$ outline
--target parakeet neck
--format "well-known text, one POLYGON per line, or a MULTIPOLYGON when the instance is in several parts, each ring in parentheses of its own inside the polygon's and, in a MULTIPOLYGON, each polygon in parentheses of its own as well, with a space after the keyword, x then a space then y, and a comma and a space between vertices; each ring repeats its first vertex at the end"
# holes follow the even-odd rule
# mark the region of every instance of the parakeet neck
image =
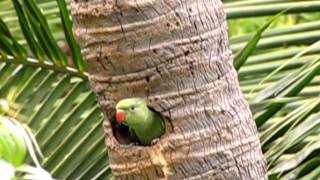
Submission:
POLYGON ((151 111, 148 109, 147 111, 146 109, 146 114, 143 118, 142 116, 143 120, 139 122, 141 122, 141 123, 138 128, 140 131, 140 129, 142 130, 146 130, 146 131, 151 128, 153 128, 151 127, 155 124, 153 123, 157 123, 155 121, 155 114, 151 111))
POLYGON ((152 111, 150 110, 148 110, 144 120, 142 121, 141 122, 140 126, 139 126, 135 128, 134 129, 135 132, 142 144, 150 144, 152 140, 161 136, 164 132, 164 128, 161 116, 160 116, 152 111))

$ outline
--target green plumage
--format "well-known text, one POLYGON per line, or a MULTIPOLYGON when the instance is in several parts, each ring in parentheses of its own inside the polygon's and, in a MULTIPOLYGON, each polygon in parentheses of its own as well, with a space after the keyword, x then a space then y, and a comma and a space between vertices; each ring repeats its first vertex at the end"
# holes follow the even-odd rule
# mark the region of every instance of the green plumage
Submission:
POLYGON ((127 99, 123 99, 117 103, 116 107, 117 110, 121 110, 125 112, 125 119, 124 124, 128 126, 130 130, 130 133, 132 136, 136 136, 142 145, 150 145, 153 140, 159 138, 165 131, 164 123, 163 119, 160 114, 157 113, 150 109, 144 99, 140 98, 131 98, 127 99))

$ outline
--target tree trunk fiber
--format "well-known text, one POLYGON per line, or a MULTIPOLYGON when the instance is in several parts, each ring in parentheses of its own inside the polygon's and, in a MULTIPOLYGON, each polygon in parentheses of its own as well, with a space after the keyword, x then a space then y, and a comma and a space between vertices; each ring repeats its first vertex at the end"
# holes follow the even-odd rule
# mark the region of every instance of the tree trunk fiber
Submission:
POLYGON ((223 10, 223 5, 220 0, 73 0, 71 4, 74 24, 74 31, 89 67, 89 79, 92 88, 97 95, 99 103, 105 115, 104 129, 105 129, 110 166, 116 179, 191 179, 266 179, 266 171, 265 162, 261 149, 257 129, 253 120, 248 104, 240 90, 236 72, 233 66, 232 57, 228 41, 226 16, 223 10), (166 117, 166 132, 157 144, 150 146, 141 146, 131 145, 124 129, 113 124, 116 101, 129 97, 142 97, 146 99, 151 107, 166 117))

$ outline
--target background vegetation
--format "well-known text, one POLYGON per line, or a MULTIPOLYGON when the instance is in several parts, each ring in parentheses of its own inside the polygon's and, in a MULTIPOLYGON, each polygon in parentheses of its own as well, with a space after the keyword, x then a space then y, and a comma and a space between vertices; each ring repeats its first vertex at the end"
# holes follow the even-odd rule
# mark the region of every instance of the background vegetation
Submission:
MULTIPOLYGON (((41 161, 41 166, 51 173, 53 177, 69 179, 102 179, 111 177, 111 172, 108 166, 103 134, 101 125, 103 118, 95 100, 95 95, 91 92, 87 81, 86 68, 71 31, 71 24, 69 10, 69 0, 0 0, 0 115, 13 117, 31 128, 45 157, 41 161)), ((236 66, 239 72, 240 85, 251 106, 259 131, 264 153, 268 162, 268 175, 270 179, 315 179, 320 177, 320 115, 319 111, 320 99, 320 79, 318 75, 320 66, 320 12, 320 1, 304 0, 224 0, 225 8, 228 17, 231 48, 235 55, 236 66), (267 30, 260 36, 266 22, 276 14, 287 9, 286 13, 275 19, 267 30)), ((26 163, 33 163, 32 158, 27 158, 26 163)))

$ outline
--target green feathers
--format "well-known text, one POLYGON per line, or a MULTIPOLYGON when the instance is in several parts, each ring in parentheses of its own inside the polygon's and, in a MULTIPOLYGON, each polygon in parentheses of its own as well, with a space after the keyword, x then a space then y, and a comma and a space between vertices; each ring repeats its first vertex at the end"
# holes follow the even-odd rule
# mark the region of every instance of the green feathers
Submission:
POLYGON ((118 102, 116 106, 116 119, 118 123, 123 123, 129 127, 131 136, 136 136, 142 145, 151 145, 152 141, 160 137, 165 132, 164 121, 161 115, 150 109, 144 99, 140 98, 130 98, 128 99, 124 99, 118 102))

